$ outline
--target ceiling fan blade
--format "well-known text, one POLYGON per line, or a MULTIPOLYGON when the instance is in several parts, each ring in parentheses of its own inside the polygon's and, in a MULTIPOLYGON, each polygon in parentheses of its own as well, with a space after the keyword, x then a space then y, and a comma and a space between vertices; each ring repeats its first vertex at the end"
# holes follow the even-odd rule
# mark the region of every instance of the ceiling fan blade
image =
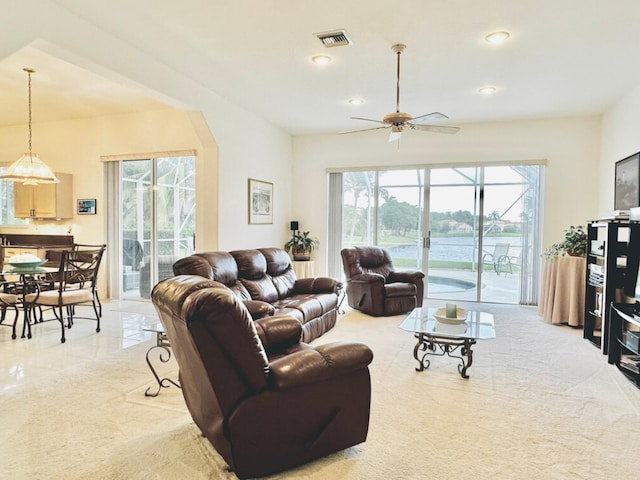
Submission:
POLYGON ((353 133, 368 131, 381 129, 385 129, 391 127, 389 126, 379 126, 381 127, 376 127, 364 129, 358 129, 354 130, 342 131, 338 132, 338 134, 342 134, 353 133))
POLYGON ((447 116, 439 112, 433 112, 428 114, 419 116, 412 119, 411 122, 417 124, 423 124, 442 119, 447 119, 447 116))
POLYGON ((410 127, 415 130, 429 131, 434 133, 455 134, 460 130, 460 127, 447 126, 435 125, 420 125, 410 124, 410 127))
POLYGON ((380 123, 382 124, 383 122, 379 120, 365 118, 359 117, 350 117, 350 119, 355 120, 360 120, 367 121, 371 122, 380 123))

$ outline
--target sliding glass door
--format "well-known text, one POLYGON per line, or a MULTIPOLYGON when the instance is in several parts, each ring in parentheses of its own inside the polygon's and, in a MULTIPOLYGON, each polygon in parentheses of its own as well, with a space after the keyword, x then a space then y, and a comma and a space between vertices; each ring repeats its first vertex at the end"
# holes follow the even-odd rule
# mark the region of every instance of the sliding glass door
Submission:
POLYGON ((118 167, 109 169, 110 176, 117 176, 118 191, 114 195, 120 199, 117 218, 112 219, 120 246, 121 256, 117 266, 121 280, 118 288, 121 298, 134 299, 139 298, 148 299, 154 285, 160 280, 173 276, 172 265, 178 259, 194 253, 195 215, 195 156, 174 156, 116 162, 118 167))
POLYGON ((341 247, 370 244, 379 245, 389 250, 396 269, 419 268, 427 274, 425 296, 431 298, 508 303, 536 304, 539 262, 533 260, 539 257, 539 199, 541 167, 537 165, 517 166, 479 166, 349 172, 342 173, 342 222, 341 247))

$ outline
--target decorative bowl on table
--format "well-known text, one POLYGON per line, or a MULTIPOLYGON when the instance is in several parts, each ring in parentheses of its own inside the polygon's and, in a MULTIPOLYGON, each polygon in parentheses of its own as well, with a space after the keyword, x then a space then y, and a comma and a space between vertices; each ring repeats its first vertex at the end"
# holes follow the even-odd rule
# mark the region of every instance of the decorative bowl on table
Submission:
POLYGON ((447 317, 446 312, 446 307, 438 308, 434 314, 434 318, 438 321, 443 323, 454 324, 460 324, 465 322, 467 318, 467 312, 464 308, 458 307, 456 309, 456 317, 447 317))
POLYGON ((8 264, 15 269, 31 269, 36 268, 46 263, 46 260, 43 260, 34 255, 30 254, 17 254, 19 255, 14 255, 7 260, 8 264))

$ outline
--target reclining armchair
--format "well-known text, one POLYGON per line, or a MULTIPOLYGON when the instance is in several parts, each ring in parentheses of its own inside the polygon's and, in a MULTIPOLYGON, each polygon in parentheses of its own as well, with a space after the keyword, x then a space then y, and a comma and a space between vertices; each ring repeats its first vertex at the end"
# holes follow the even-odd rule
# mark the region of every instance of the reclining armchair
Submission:
POLYGON ((179 377, 185 402, 195 423, 239 478, 256 477, 271 475, 365 441, 368 431, 371 389, 368 365, 374 356, 365 344, 353 342, 336 342, 312 347, 300 341, 302 328, 300 322, 290 316, 269 316, 253 321, 243 302, 229 289, 220 283, 194 275, 180 275, 157 283, 152 292, 152 300, 163 324, 179 367, 179 377))
POLYGON ((422 306, 424 287, 423 283, 424 273, 418 270, 409 270, 395 271, 388 250, 375 246, 358 246, 350 248, 346 248, 341 251, 343 266, 347 281, 346 290, 349 307, 356 309, 373 316, 388 316, 407 312, 422 306))

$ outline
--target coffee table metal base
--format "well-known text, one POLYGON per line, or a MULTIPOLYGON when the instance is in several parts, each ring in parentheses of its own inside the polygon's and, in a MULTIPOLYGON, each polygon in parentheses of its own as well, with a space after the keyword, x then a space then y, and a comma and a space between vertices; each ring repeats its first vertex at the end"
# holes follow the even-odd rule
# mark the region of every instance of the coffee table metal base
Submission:
POLYGON ((456 358, 461 362, 458 366, 458 370, 462 378, 468 379, 467 370, 472 366, 473 354, 472 347, 477 341, 471 338, 461 338, 451 337, 421 333, 414 333, 418 341, 414 349, 414 358, 419 364, 415 371, 423 371, 431 365, 427 355, 442 356, 446 355, 452 358, 456 358), (459 350, 460 355, 454 355, 459 350))

